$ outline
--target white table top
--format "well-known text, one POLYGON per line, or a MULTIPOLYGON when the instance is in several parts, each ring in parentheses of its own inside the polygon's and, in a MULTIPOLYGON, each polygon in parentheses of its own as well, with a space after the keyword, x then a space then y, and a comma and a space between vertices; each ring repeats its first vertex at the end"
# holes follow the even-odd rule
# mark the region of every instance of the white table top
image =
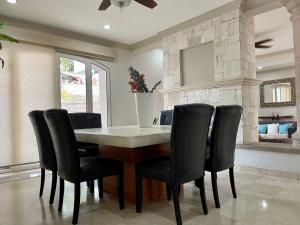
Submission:
POLYGON ((77 139, 77 141, 86 142, 117 147, 132 148, 143 147, 152 145, 168 143, 170 142, 171 126, 154 126, 151 128, 139 128, 136 126, 123 126, 119 127, 111 127, 103 128, 85 129, 75 130, 75 134, 77 139))

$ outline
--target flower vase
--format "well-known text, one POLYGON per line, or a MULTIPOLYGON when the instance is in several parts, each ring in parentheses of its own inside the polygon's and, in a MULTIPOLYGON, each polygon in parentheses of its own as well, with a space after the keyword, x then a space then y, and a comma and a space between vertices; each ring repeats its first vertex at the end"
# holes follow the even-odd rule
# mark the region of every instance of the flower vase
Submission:
POLYGON ((152 127, 153 121, 153 94, 151 93, 135 93, 136 107, 137 116, 138 124, 139 128, 148 128, 152 127))

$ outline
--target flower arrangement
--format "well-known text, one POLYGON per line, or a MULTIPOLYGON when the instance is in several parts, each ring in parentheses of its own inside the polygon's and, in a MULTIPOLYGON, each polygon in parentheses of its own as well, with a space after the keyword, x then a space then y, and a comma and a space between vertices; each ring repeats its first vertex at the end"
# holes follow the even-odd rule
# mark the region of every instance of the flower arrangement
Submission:
POLYGON ((144 74, 140 74, 134 67, 130 66, 129 70, 131 79, 128 83, 130 86, 130 91, 133 93, 153 93, 156 88, 161 84, 161 81, 158 81, 153 87, 149 92, 149 90, 146 83, 145 82, 145 76, 144 74))

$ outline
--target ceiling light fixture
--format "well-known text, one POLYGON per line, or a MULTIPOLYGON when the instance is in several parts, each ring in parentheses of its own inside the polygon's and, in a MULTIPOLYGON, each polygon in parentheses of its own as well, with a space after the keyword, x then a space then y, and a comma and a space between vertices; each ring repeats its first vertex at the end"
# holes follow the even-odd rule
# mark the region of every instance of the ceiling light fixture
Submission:
POLYGON ((133 0, 111 0, 112 4, 120 8, 120 9, 124 9, 122 8, 129 6, 132 1, 133 0))
POLYGON ((8 3, 12 4, 16 4, 17 2, 17 0, 7 0, 8 3))
POLYGON ((259 66, 258 69, 259 70, 263 69, 263 67, 261 66, 259 66))
POLYGON ((111 25, 107 24, 105 24, 104 27, 105 30, 110 30, 112 28, 111 25))

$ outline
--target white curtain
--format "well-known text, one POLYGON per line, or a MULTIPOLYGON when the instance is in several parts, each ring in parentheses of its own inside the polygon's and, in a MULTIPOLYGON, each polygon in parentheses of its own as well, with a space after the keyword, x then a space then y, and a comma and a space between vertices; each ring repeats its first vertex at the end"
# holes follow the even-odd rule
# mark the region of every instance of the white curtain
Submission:
POLYGON ((21 44, 12 44, 4 43, 3 48, 0 52, 1 56, 5 61, 5 65, 4 69, 0 69, 0 156, 0 167, 3 166, 27 163, 38 161, 38 155, 37 146, 33 130, 28 115, 31 110, 42 109, 42 110, 55 107, 56 79, 55 50, 50 48, 21 44))

